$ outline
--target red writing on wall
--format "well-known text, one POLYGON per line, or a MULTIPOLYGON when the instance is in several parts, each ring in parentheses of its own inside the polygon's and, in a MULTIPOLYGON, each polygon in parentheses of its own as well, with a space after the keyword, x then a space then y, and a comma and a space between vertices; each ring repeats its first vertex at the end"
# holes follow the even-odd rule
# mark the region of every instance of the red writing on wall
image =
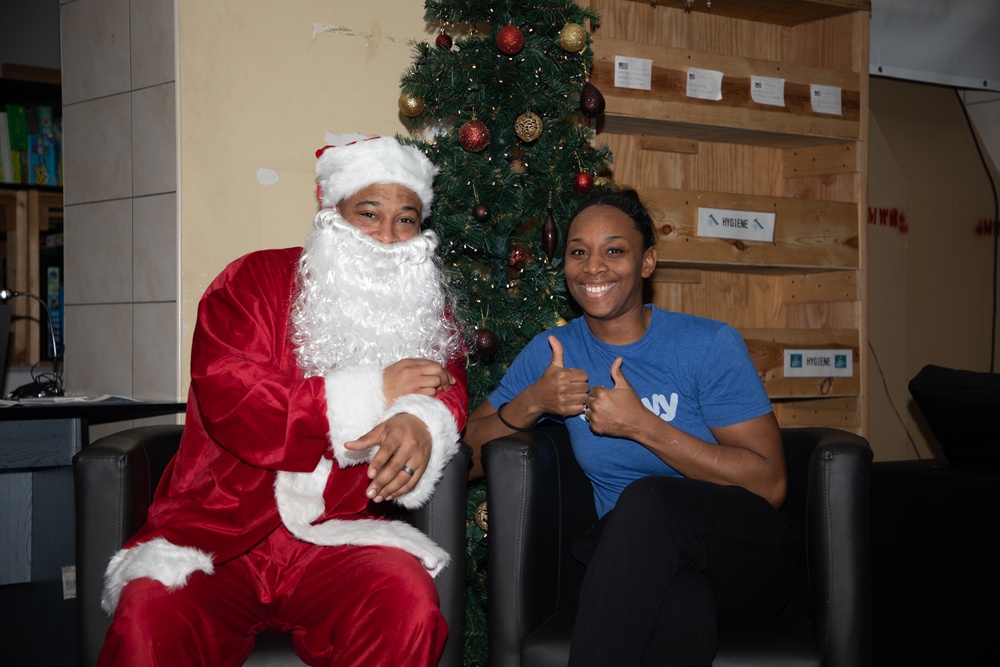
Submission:
POLYGON ((993 236, 995 222, 996 221, 984 218, 977 222, 975 226, 975 232, 976 236, 987 237, 993 236))
POLYGON ((895 208, 882 208, 868 207, 868 225, 886 226, 897 229, 901 233, 905 234, 909 231, 906 213, 895 208))

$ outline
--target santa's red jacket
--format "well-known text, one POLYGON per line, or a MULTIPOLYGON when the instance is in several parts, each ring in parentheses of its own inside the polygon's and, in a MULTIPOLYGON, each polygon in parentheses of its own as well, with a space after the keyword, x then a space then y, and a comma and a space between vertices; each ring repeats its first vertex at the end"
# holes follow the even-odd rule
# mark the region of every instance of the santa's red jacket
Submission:
POLYGON ((139 577, 153 578, 169 586, 182 586, 193 571, 206 572, 249 551, 282 523, 301 539, 320 544, 381 544, 400 547, 416 555, 434 575, 448 563, 448 555, 413 526, 381 517, 388 503, 372 504, 364 494, 369 484, 365 459, 345 450, 342 443, 360 437, 389 416, 402 412, 418 415, 428 427, 433 443, 429 466, 413 490, 396 501, 406 508, 418 507, 428 500, 445 466, 455 452, 468 411, 467 382, 463 358, 452 359, 446 367, 457 382, 434 398, 417 395, 403 396, 387 409, 382 388, 382 367, 371 366, 334 371, 323 377, 303 377, 290 343, 290 315, 301 248, 258 251, 233 262, 210 285, 200 303, 192 347, 191 382, 182 441, 157 490, 146 522, 109 564, 102 606, 112 614, 124 584, 139 577))

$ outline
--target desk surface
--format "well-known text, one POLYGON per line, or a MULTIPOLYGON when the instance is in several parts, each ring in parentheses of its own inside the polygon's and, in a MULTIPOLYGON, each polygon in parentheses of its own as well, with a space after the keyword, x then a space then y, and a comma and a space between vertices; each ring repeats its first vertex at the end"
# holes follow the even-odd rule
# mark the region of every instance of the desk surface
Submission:
POLYGON ((0 421, 85 419, 90 425, 159 416, 184 412, 186 407, 184 402, 119 401, 76 401, 24 404, 0 408, 0 421))

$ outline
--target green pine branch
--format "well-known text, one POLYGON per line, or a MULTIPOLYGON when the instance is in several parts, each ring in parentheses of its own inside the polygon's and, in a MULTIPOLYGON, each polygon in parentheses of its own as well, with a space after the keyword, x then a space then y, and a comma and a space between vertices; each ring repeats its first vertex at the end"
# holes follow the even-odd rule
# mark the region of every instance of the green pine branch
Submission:
POLYGON ((573 188, 578 171, 598 177, 607 171, 612 158, 608 149, 593 147, 594 133, 579 108, 579 97, 593 63, 588 30, 585 49, 569 53, 560 44, 560 32, 567 23, 596 24, 598 15, 567 0, 536 0, 528 4, 511 0, 427 0, 424 19, 450 34, 454 46, 447 50, 425 43, 415 45, 412 64, 402 75, 401 93, 423 101, 423 113, 406 121, 416 138, 403 139, 420 147, 440 169, 431 224, 442 240, 442 255, 450 283, 460 299, 459 315, 465 324, 470 346, 476 328, 487 328, 500 339, 500 348, 489 358, 470 347, 470 403, 474 408, 493 390, 515 355, 533 336, 570 317, 560 258, 568 219, 583 196, 573 188), (487 124, 490 142, 480 153, 468 150, 459 143, 459 128, 473 118, 487 124), (512 56, 500 52, 495 34, 507 24, 520 28, 525 39, 522 51, 512 56), (541 135, 527 142, 516 131, 519 117, 529 111, 542 119, 541 135), (543 227, 550 208, 557 227, 557 244, 550 260, 544 244, 543 227), (475 204, 486 204, 491 214, 485 223, 472 216, 475 204))

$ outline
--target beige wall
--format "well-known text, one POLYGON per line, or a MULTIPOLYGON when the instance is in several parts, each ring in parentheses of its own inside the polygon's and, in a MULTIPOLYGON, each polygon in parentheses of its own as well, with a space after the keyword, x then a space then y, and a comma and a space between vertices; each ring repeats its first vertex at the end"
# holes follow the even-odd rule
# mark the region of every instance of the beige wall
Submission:
POLYGON ((66 386, 69 394, 120 394, 146 399, 184 399, 187 391, 190 342, 198 299, 212 278, 232 259, 254 249, 301 244, 315 212, 314 153, 332 134, 405 132, 396 104, 399 78, 412 61, 412 41, 427 39, 420 0, 253 0, 62 0, 60 18, 66 145, 66 386))
MULTIPOLYGON (((63 90, 66 347, 65 382, 67 393, 88 395, 117 394, 148 399, 173 400, 179 395, 177 241, 173 0, 73 0, 60 3, 60 23, 63 90)), ((92 438, 124 427, 120 424, 91 429, 92 438)))
POLYGON ((231 260, 254 249, 302 244, 316 210, 314 151, 325 144, 328 133, 392 134, 405 131, 397 107, 400 75, 412 62, 412 41, 427 40, 421 0, 299 0, 282 2, 234 0, 180 0, 177 26, 181 247, 181 332, 182 368, 186 369, 198 299, 214 276, 231 260))
POLYGON ((988 370, 990 357, 993 246, 991 237, 976 232, 982 220, 994 217, 992 191, 962 110, 964 99, 974 120, 987 136, 983 149, 1000 156, 1000 136, 996 122, 1000 119, 1000 95, 964 94, 960 97, 950 88, 872 77, 869 155, 869 208, 906 214, 906 229, 881 224, 868 224, 870 341, 874 354, 869 372, 870 439, 878 460, 928 458, 941 454, 908 393, 907 382, 926 364, 981 371, 988 370))

